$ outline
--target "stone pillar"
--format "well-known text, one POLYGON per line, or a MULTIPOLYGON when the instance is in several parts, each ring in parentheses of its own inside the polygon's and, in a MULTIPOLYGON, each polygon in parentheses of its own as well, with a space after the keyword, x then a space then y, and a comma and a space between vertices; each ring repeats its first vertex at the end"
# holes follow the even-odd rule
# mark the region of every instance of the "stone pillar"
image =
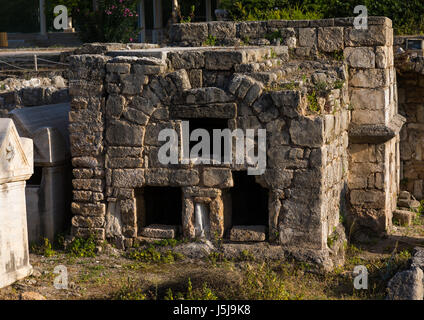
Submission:
POLYGON ((45 0, 39 0, 39 9, 40 27, 40 33, 42 36, 46 36, 46 24, 45 7, 45 0))
POLYGON ((33 173, 33 144, 31 139, 25 138, 20 138, 12 120, 3 118, 0 121, 0 227, 0 288, 7 286, 31 274, 32 268, 29 262, 29 257, 25 191, 26 180, 28 180, 33 173))
POLYGON ((163 28, 162 9, 162 0, 155 0, 153 3, 153 7, 154 27, 152 37, 152 42, 154 43, 158 43, 161 41, 163 28))
POLYGON ((69 114, 69 129, 71 145, 71 151, 73 170, 73 201, 71 207, 73 216, 72 221, 72 235, 83 237, 93 235, 99 240, 105 240, 105 232, 104 228, 106 209, 104 196, 105 192, 105 182, 107 174, 105 170, 104 144, 105 108, 105 91, 104 85, 106 62, 111 58, 99 55, 77 55, 70 58, 69 92, 71 97, 71 110, 69 114))
POLYGON ((345 39, 346 47, 343 54, 349 67, 349 93, 352 112, 352 121, 349 132, 350 170, 349 181, 351 212, 351 219, 356 221, 356 225, 379 233, 389 230, 392 224, 392 211, 396 209, 396 199, 399 186, 399 180, 396 168, 400 167, 398 149, 399 133, 405 119, 397 114, 396 81, 393 54, 393 32, 391 20, 386 19, 378 24, 369 25, 368 30, 357 30, 352 27, 345 30, 345 39))
POLYGON ((212 21, 212 7, 211 0, 205 0, 206 2, 206 21, 212 21))
POLYGON ((146 32, 145 13, 145 2, 144 0, 140 0, 137 7, 138 17, 138 27, 140 28, 139 41, 141 43, 147 42, 146 41, 146 32))

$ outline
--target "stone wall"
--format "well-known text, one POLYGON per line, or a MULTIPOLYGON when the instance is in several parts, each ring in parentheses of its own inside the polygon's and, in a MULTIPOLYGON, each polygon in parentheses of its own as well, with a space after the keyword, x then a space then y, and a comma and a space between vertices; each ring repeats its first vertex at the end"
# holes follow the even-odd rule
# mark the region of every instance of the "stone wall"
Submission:
MULTIPOLYGON (((70 126, 74 171, 73 234, 83 236, 95 232, 99 240, 110 239, 120 247, 129 247, 141 237, 151 236, 151 229, 147 228, 145 187, 175 187, 181 189, 181 224, 183 236, 196 238, 194 206, 199 202, 209 208, 210 237, 226 238, 232 226, 231 200, 228 195, 234 185, 233 174, 247 169, 247 165, 212 165, 191 163, 164 165, 158 162, 159 132, 168 127, 177 131, 179 143, 184 133, 183 120, 214 119, 230 129, 267 129, 267 164, 265 173, 256 177, 256 182, 268 191, 268 240, 321 264, 330 265, 340 257, 344 236, 340 214, 378 233, 389 229, 399 184, 399 162, 398 139, 403 120, 397 113, 396 82, 392 55, 393 32, 390 19, 375 17, 369 19, 370 30, 360 32, 352 28, 353 18, 313 21, 221 22, 174 25, 171 34, 175 45, 194 46, 202 44, 214 35, 219 43, 238 47, 167 48, 136 50, 112 50, 102 54, 84 54, 71 57, 70 87, 71 101, 70 126), (269 34, 276 35, 275 46, 239 46, 243 43, 264 45, 268 43, 269 34)), ((177 229, 166 229, 162 235, 174 235, 177 229)), ((181 148, 177 156, 182 159, 181 148)))
POLYGON ((424 75, 418 72, 410 72, 401 72, 398 78, 399 86, 399 112, 407 118, 407 122, 402 129, 400 137, 401 161, 402 168, 401 173, 401 188, 410 192, 421 201, 424 197, 423 189, 424 169, 424 105, 424 75))
POLYGON ((349 96, 352 121, 350 129, 350 149, 351 159, 349 179, 350 201, 349 220, 378 232, 387 231, 391 226, 391 212, 395 209, 396 195, 399 190, 399 174, 400 160, 398 138, 404 119, 397 113, 397 94, 393 52, 393 32, 391 20, 383 17, 369 17, 368 21, 369 27, 366 31, 353 29, 353 18, 340 18, 311 21, 271 21, 233 22, 215 22, 191 24, 176 24, 171 29, 170 36, 175 45, 186 46, 196 46, 215 41, 217 45, 262 45, 272 43, 280 43, 289 47, 292 53, 304 58, 313 56, 319 59, 325 53, 344 59, 348 67, 349 89, 349 96), (378 160, 374 157, 377 149, 380 156, 378 160))
MULTIPOLYGON (((156 51, 155 55, 161 58, 147 57, 148 51, 132 52, 132 57, 119 56, 114 58, 98 55, 79 55, 71 58, 72 68, 70 82, 71 102, 70 125, 74 171, 73 234, 80 236, 95 231, 99 240, 108 238, 122 247, 130 246, 137 237, 147 235, 143 212, 144 203, 143 188, 147 186, 182 187, 182 230, 185 237, 195 238, 194 203, 205 203, 210 209, 210 234, 223 238, 231 226, 224 216, 230 208, 225 195, 234 184, 231 172, 248 169, 246 165, 198 165, 192 164, 164 165, 158 162, 158 149, 163 143, 158 141, 159 130, 172 127, 181 133, 183 119, 222 119, 229 129, 267 129, 267 168, 264 174, 256 177, 256 181, 269 191, 269 240, 291 248, 300 246, 307 250, 313 250, 322 262, 329 260, 328 239, 334 235, 339 224, 339 213, 344 201, 348 173, 347 146, 347 131, 350 118, 347 108, 347 86, 337 89, 330 89, 319 99, 322 109, 319 113, 311 111, 307 101, 308 91, 306 84, 292 89, 273 86, 272 75, 278 73, 279 81, 283 79, 281 66, 289 61, 288 48, 284 46, 255 48, 203 49, 156 51), (264 83, 254 78, 266 79, 264 83), (248 72, 253 69, 263 72, 248 72)), ((337 76, 343 66, 340 62, 312 62, 322 76, 321 67, 334 77, 333 82, 342 81, 337 76)), ((296 61, 292 70, 297 70, 299 66, 296 61)), ((312 66, 305 62, 301 67, 312 66)))

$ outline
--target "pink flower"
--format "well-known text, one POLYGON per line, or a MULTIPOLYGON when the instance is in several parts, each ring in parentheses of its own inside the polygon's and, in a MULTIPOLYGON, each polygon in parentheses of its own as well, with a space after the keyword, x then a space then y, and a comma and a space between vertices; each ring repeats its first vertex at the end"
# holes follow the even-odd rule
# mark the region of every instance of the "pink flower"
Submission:
POLYGON ((129 42, 133 42, 133 38, 128 39, 131 41, 129 42))

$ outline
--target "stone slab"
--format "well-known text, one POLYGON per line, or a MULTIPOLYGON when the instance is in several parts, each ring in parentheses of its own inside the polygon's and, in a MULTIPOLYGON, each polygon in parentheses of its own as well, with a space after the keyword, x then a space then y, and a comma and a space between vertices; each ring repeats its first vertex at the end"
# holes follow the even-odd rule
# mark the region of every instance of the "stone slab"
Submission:
POLYGON ((240 242, 261 242, 266 240, 266 226, 260 225, 255 225, 253 226, 233 226, 233 227, 230 232, 230 239, 231 241, 240 242))
POLYGON ((177 226, 167 225, 154 224, 146 227, 142 228, 141 233, 142 236, 151 238, 172 239, 176 237, 178 231, 178 227, 177 226))

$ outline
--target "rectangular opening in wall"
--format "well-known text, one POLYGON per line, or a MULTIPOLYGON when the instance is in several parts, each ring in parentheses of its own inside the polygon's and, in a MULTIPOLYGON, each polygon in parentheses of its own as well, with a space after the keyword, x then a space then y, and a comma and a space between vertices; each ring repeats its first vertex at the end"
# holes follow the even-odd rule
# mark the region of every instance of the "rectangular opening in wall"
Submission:
MULTIPOLYGON (((190 137, 194 130, 199 129, 204 129, 208 132, 210 139, 210 150, 211 154, 215 153, 220 150, 214 150, 213 147, 213 130, 216 129, 222 130, 228 128, 228 123, 227 119, 211 118, 197 118, 193 119, 186 119, 182 121, 189 121, 189 127, 190 137)), ((220 151, 221 157, 221 163, 224 159, 224 139, 221 139, 221 146, 220 151)), ((193 147, 200 141, 190 141, 189 146, 191 152, 193 147)))
POLYGON ((182 193, 181 188, 173 187, 152 187, 148 186, 143 188, 142 190, 136 191, 138 223, 140 235, 153 238, 175 238, 178 230, 182 224, 182 193))
POLYGON ((231 201, 231 222, 232 226, 230 232, 230 239, 233 241, 264 241, 266 238, 266 232, 268 224, 268 189, 264 188, 255 181, 255 175, 248 175, 246 171, 234 171, 233 173, 234 187, 230 189, 231 201))

